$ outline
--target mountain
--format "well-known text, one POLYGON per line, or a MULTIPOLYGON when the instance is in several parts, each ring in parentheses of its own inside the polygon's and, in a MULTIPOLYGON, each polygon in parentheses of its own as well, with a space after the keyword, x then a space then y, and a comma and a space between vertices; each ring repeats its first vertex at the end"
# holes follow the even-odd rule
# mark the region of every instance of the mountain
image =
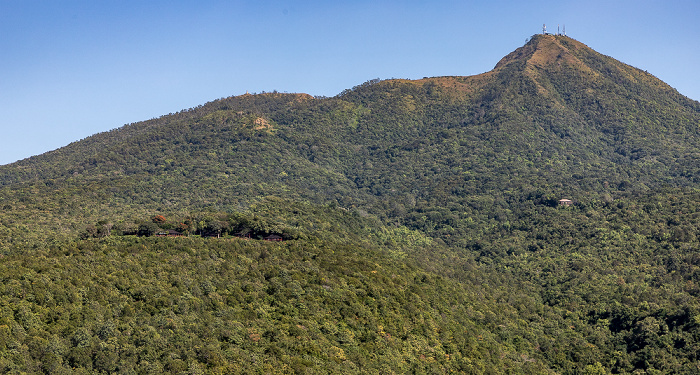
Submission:
POLYGON ((274 92, 225 98, 173 114, 100 133, 51 152, 0 167, 0 242, 3 288, 0 320, 0 367, 7 371, 61 372, 69 368, 107 372, 251 372, 507 372, 516 368, 525 373, 694 372, 699 363, 694 353, 700 343, 698 275, 699 216, 700 103, 688 99, 652 75, 618 61, 565 36, 537 35, 505 57, 489 72, 475 76, 369 81, 330 98, 274 92), (132 237, 127 234, 178 229, 189 238, 132 237), (273 234, 286 239, 278 243, 234 238, 245 233, 261 238, 273 234), (561 197, 575 200, 572 208, 558 206, 561 197), (199 238, 214 232, 224 239, 199 238))
POLYGON ((412 81, 402 80, 370 81, 332 98, 314 98, 308 95, 271 93, 224 98, 199 107, 92 136, 61 149, 0 168, 0 179, 10 197, 22 196, 27 201, 40 201, 47 181, 53 191, 66 191, 58 208, 38 204, 40 211, 64 212, 81 209, 81 216, 97 222, 103 213, 135 207, 143 212, 203 209, 238 210, 268 195, 357 207, 434 235, 467 245, 462 221, 472 206, 504 201, 510 204, 567 197, 589 202, 606 199, 618 191, 641 191, 663 187, 690 187, 698 184, 698 128, 700 107, 651 75, 599 54, 569 37, 537 34, 524 46, 503 58, 490 73, 469 77, 441 77, 412 81), (42 187, 37 191, 13 189, 26 184, 42 187), (96 198, 85 206, 85 196, 96 198))

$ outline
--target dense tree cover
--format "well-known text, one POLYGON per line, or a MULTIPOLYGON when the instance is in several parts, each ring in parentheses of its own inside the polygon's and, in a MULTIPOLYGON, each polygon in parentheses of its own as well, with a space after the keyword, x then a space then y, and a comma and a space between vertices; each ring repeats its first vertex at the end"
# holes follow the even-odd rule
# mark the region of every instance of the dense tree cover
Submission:
POLYGON ((197 237, 173 238, 111 236, 100 239, 58 242, 36 249, 16 248, 4 254, 0 290, 1 321, 0 364, 3 372, 23 371, 57 373, 69 371, 117 373, 179 373, 183 371, 215 373, 246 373, 261 371, 268 373, 339 372, 343 373, 481 371, 492 368, 522 368, 539 373, 547 368, 530 345, 503 342, 478 322, 503 313, 478 299, 473 291, 462 291, 459 284, 434 273, 424 271, 402 253, 433 242, 407 229, 384 229, 376 221, 335 207, 313 207, 275 200, 252 211, 258 214, 268 213, 268 220, 281 219, 273 214, 287 215, 288 225, 297 224, 307 232, 307 238, 274 243, 233 238, 209 239, 197 237), (322 224, 324 229, 311 229, 322 224))
POLYGON ((604 56, 568 37, 536 36, 482 76, 370 81, 328 99, 275 92, 226 98, 174 114, 98 134, 55 151, 0 168, 0 367, 4 372, 239 373, 347 373, 697 373, 700 361, 699 257, 700 103, 688 100, 651 75, 604 56), (165 239, 152 236, 169 229, 185 236, 165 239), (271 234, 282 236, 282 242, 254 241, 271 234), (558 206, 561 197, 575 200, 573 207, 558 206))

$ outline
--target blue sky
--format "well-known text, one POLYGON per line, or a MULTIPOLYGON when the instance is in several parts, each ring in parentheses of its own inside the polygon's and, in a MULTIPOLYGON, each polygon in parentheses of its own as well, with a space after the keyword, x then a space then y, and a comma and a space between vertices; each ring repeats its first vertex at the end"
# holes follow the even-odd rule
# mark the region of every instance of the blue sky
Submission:
POLYGON ((62 1, 0 0, 0 165, 61 147, 93 134, 195 106, 221 97, 274 90, 331 96, 370 79, 406 78, 417 79, 425 76, 472 75, 490 71, 500 58, 525 43, 527 37, 540 32, 545 22, 551 32, 564 23, 568 35, 605 54, 652 73, 692 99, 700 100, 700 25, 696 19, 700 13, 700 3, 694 0, 664 1, 566 1, 410 1, 264 1, 139 1, 119 0, 62 1))

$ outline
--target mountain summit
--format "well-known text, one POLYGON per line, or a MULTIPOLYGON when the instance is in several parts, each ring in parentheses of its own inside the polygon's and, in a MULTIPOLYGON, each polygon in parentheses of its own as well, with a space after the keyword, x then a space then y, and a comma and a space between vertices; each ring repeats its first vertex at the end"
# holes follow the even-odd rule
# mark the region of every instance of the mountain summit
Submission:
POLYGON ((592 55, 596 53, 584 44, 566 36, 542 35, 538 34, 532 37, 526 45, 517 49, 506 56, 494 67, 497 69, 514 62, 524 62, 530 66, 541 68, 548 65, 563 62, 571 66, 579 66, 586 65, 576 56, 587 55, 592 55))
POLYGON ((496 72, 503 70, 510 72, 518 71, 537 82, 541 94, 549 93, 548 88, 556 88, 551 94, 561 96, 565 99, 575 96, 578 89, 580 97, 604 95, 608 94, 623 95, 635 100, 634 96, 639 95, 648 98, 657 98, 669 96, 683 106, 693 107, 697 104, 685 98, 665 83, 648 73, 601 54, 582 43, 566 36, 542 35, 534 35, 528 43, 504 57, 495 67, 496 72))

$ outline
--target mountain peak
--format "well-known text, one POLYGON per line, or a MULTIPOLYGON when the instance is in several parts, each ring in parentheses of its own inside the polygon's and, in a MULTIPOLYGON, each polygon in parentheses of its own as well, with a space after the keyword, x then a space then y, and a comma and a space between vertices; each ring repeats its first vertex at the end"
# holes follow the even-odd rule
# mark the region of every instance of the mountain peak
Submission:
POLYGON ((499 61, 495 68, 501 68, 515 62, 525 62, 529 65, 540 67, 563 61, 569 64, 582 64, 576 56, 586 52, 590 53, 594 52, 584 44, 566 36, 545 35, 537 34, 532 37, 525 45, 517 49, 506 56, 499 61))

